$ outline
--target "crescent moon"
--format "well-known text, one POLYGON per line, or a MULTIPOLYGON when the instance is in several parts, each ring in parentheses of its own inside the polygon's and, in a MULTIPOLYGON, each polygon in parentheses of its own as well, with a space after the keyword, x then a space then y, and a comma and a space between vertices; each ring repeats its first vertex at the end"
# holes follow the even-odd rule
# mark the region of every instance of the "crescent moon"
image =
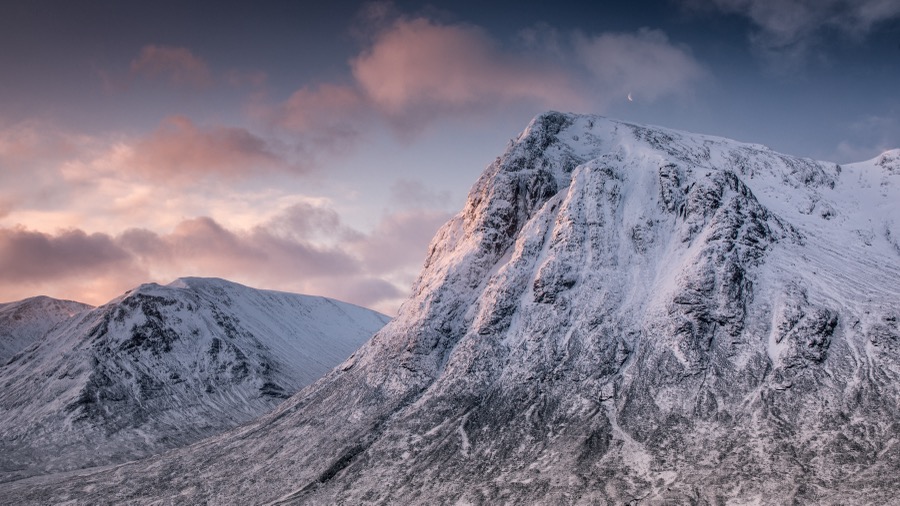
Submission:
POLYGON ((630 92, 627 96, 627 98, 629 102, 633 102, 632 94, 630 92))

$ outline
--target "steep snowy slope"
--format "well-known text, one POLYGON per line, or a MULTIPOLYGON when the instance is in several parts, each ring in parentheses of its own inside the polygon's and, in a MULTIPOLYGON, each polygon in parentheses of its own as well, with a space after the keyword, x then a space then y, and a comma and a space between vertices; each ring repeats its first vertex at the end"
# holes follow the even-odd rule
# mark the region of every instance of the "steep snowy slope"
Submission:
POLYGON ((779 154, 757 145, 586 116, 551 113, 540 116, 477 181, 462 212, 437 233, 415 290, 396 318, 339 367, 256 422, 185 448, 98 474, 31 484, 0 485, 0 492, 26 502, 55 502, 364 504, 668 504, 889 503, 896 498, 900 461, 900 208, 900 151, 891 151, 872 161, 842 167, 779 154))
POLYGON ((120 462, 192 442, 260 416, 340 362, 388 321, 387 317, 363 308, 324 298, 260 290, 217 279, 185 278, 166 286, 146 284, 101 307, 69 319, 0 370, 0 480, 7 481, 27 475, 120 462))
POLYGON ((14 355, 37 341, 58 324, 79 312, 90 309, 92 306, 72 301, 55 299, 44 296, 38 296, 19 301, 0 304, 0 367, 4 364, 14 355))

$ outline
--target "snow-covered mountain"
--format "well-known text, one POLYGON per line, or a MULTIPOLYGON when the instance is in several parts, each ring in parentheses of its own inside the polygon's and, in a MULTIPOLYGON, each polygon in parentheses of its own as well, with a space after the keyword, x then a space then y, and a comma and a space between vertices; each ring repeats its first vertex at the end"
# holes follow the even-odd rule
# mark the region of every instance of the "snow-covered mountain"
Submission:
POLYGON ((385 316, 364 308, 325 298, 254 289, 219 279, 182 278, 169 285, 145 284, 94 310, 81 313, 55 327, 35 345, 14 357, 0 372, 0 482, 31 475, 122 462, 192 442, 256 418, 345 359, 389 319, 385 316))
POLYGON ((54 327, 78 313, 92 308, 92 306, 72 301, 55 299, 44 296, 38 296, 14 302, 0 304, 0 366, 4 365, 14 355, 37 341, 54 327))
POLYGON ((473 186, 464 210, 436 233, 424 270, 398 316, 344 363, 257 421, 191 446, 96 474, 41 482, 0 485, 0 494, 23 502, 281 504, 781 504, 888 504, 896 499, 900 454, 900 150, 866 162, 842 166, 784 155, 757 145, 586 116, 549 113, 535 119, 473 186))

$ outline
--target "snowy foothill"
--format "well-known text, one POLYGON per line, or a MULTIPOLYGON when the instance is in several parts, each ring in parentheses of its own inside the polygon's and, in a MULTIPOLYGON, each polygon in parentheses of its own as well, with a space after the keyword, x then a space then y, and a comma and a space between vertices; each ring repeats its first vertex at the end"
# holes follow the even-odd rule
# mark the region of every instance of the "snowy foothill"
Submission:
POLYGON ((28 476, 124 462, 186 444, 244 423, 265 413, 346 358, 390 319, 369 309, 326 298, 254 289, 220 279, 182 278, 168 285, 144 284, 98 308, 44 298, 3 305, 0 310, 9 332, 24 336, 13 342, 19 349, 0 370, 0 482, 28 476))

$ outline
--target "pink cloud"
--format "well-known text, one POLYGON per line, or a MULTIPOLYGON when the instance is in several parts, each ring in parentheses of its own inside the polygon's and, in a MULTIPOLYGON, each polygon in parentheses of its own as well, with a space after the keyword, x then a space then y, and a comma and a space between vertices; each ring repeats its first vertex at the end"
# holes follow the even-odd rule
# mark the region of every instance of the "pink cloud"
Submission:
POLYGON ((316 87, 305 87, 296 91, 284 102, 274 109, 266 110, 262 113, 277 125, 301 136, 311 147, 333 151, 343 149, 351 142, 358 138, 370 112, 369 107, 365 100, 354 87, 343 85, 324 84, 316 87))
POLYGON ((386 121, 398 133, 409 136, 437 118, 450 115, 471 118, 516 109, 534 112, 547 109, 602 111, 615 100, 621 100, 630 92, 639 93, 645 102, 681 95, 706 76, 703 66, 685 48, 671 42, 662 31, 645 29, 632 33, 608 33, 596 35, 562 33, 549 27, 540 27, 522 32, 519 38, 509 43, 497 40, 480 27, 467 24, 444 24, 423 17, 388 20, 385 9, 377 10, 377 30, 364 50, 348 62, 354 81, 348 84, 324 84, 300 89, 286 101, 273 108, 268 115, 277 125, 305 135, 327 131, 323 138, 345 141, 353 139, 357 133, 373 129, 372 120, 386 121))
POLYGON ((424 209, 414 209, 391 213, 384 216, 371 234, 366 236, 356 243, 356 247, 368 268, 376 272, 389 272, 399 269, 410 269, 415 276, 423 265, 427 246, 437 229, 452 217, 451 213, 444 211, 424 209))
POLYGON ((200 127, 184 116, 174 116, 165 120, 155 132, 134 144, 132 156, 126 161, 128 168, 154 178, 182 179, 211 174, 230 176, 248 175, 278 169, 286 169, 290 166, 275 153, 267 141, 242 128, 220 126, 200 127))
POLYGON ((290 207, 277 217, 245 230, 228 228, 208 216, 183 220, 165 234, 135 227, 117 235, 90 233, 75 229, 61 231, 53 234, 20 228, 0 228, 0 300, 20 299, 40 293, 99 304, 140 283, 150 281, 164 282, 179 276, 193 275, 222 277, 255 286, 331 296, 390 312, 394 311, 408 289, 408 269, 416 273, 424 257, 428 240, 444 217, 422 212, 386 216, 382 225, 371 234, 363 234, 344 225, 333 210, 304 204, 290 207), (330 243, 320 241, 326 230, 332 231, 330 243), (397 271, 404 273, 400 287, 395 282, 397 271))
POLYGON ((62 133, 52 125, 42 121, 30 120, 0 128, 0 162, 6 170, 26 169, 32 171, 34 160, 43 159, 58 160, 73 156, 80 152, 79 141, 85 142, 85 138, 62 133))
POLYGON ((110 236, 103 234, 87 234, 80 230, 65 230, 53 235, 30 230, 20 227, 13 228, 0 228, 0 283, 30 283, 79 276, 88 276, 108 274, 132 261, 131 254, 116 244, 110 236))
POLYGON ((399 211, 385 214, 380 224, 369 235, 359 232, 345 225, 332 209, 300 203, 287 209, 282 214, 247 229, 229 228, 207 216, 183 220, 165 234, 135 227, 117 235, 87 232, 76 229, 47 233, 17 227, 0 229, 0 300, 20 299, 40 293, 100 304, 138 284, 149 281, 166 282, 177 277, 190 275, 223 277, 253 286, 336 297, 391 313, 395 311, 422 265, 428 244, 436 229, 450 217, 448 213, 424 209, 399 211))
POLYGON ((442 25, 423 18, 410 19, 400 19, 389 29, 378 35, 371 47, 351 61, 352 72, 361 89, 376 107, 392 116, 399 117, 437 108, 452 109, 471 109, 481 106, 520 100, 532 102, 548 107, 565 103, 571 106, 585 105, 568 71, 538 54, 504 50, 481 28, 468 25, 442 25))
POLYGON ((358 92, 353 87, 337 85, 324 84, 315 88, 305 87, 293 93, 283 105, 279 119, 281 124, 285 127, 300 132, 310 132, 329 124, 330 116, 336 113, 340 115, 354 114, 358 112, 363 102, 358 92))
POLYGON ((70 201, 73 188, 61 176, 61 167, 70 160, 85 156, 97 147, 95 140, 87 136, 63 132, 54 125, 43 120, 28 120, 4 127, 0 126, 0 216, 22 208, 58 208, 65 205, 70 201))
POLYGON ((130 70, 132 75, 166 79, 174 85, 202 88, 212 85, 212 79, 210 71, 206 63, 186 48, 166 46, 146 45, 141 50, 139 56, 131 61, 130 70))

